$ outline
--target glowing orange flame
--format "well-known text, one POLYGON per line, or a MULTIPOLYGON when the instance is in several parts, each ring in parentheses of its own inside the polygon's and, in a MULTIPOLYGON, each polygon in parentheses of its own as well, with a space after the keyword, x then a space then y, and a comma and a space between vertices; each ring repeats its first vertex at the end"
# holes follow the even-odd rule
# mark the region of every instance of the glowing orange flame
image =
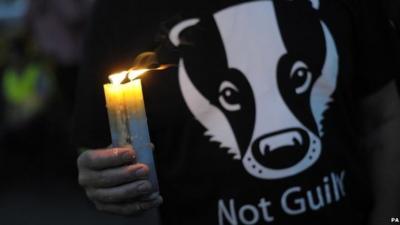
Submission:
POLYGON ((160 65, 159 67, 155 68, 137 68, 137 69, 134 67, 130 69, 127 71, 123 71, 116 73, 110 75, 109 78, 112 84, 120 84, 128 77, 129 80, 133 80, 144 74, 149 71, 160 70, 164 70, 174 65, 165 64, 167 65, 160 65))
POLYGON ((128 72, 129 71, 124 71, 120 72, 112 74, 108 77, 111 83, 114 84, 121 84, 126 77, 128 72))
POLYGON ((132 69, 128 71, 128 76, 129 80, 133 80, 137 78, 141 75, 151 70, 149 69, 132 69))

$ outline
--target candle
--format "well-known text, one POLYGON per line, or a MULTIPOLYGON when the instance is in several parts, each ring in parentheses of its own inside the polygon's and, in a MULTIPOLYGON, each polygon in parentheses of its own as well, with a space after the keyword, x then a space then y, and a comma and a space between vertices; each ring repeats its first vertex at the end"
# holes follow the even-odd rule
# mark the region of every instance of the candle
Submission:
POLYGON ((132 70, 114 74, 109 76, 111 84, 105 84, 104 89, 109 120, 112 142, 113 146, 123 146, 128 144, 132 145, 136 152, 137 163, 138 162, 146 164, 149 168, 149 179, 155 192, 159 190, 155 166, 152 145, 150 139, 144 102, 142 90, 141 80, 136 78, 150 70, 148 69, 141 69, 139 70, 132 70), (130 81, 124 84, 121 83, 126 77, 128 75, 130 81))
POLYGON ((130 138, 127 120, 126 115, 126 110, 122 82, 125 78, 127 72, 123 72, 109 76, 111 83, 104 85, 104 89, 107 109, 111 134, 112 144, 114 147, 123 146, 130 144, 130 138))
POLYGON ((149 179, 153 186, 154 191, 158 191, 158 182, 155 167, 153 153, 153 148, 150 139, 145 108, 142 90, 141 81, 140 79, 135 79, 138 75, 131 72, 129 75, 130 82, 128 82, 125 86, 124 96, 126 104, 127 119, 129 123, 130 139, 133 147, 136 151, 137 158, 138 162, 144 163, 149 166, 150 171, 149 175, 149 179))

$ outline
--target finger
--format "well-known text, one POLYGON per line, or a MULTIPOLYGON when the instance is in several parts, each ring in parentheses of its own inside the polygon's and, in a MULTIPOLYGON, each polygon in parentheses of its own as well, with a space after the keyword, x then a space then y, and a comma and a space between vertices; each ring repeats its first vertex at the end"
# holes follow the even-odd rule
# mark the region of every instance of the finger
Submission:
POLYGON ((148 195, 146 195, 140 198, 140 201, 151 201, 158 198, 160 195, 160 193, 158 192, 154 192, 148 195))
POLYGON ((78 161, 78 167, 81 169, 87 168, 91 169, 98 170, 125 165, 129 163, 133 163, 135 160, 135 151, 130 147, 120 147, 116 148, 96 150, 92 150, 86 151, 79 156, 78 161))
POLYGON ((95 205, 98 210, 101 211, 127 216, 134 215, 136 215, 152 208, 158 207, 162 204, 163 200, 161 196, 158 196, 158 197, 150 201, 146 201, 130 203, 114 204, 98 202, 95 202, 95 205))
POLYGON ((98 170, 92 171, 88 170, 79 174, 79 184, 86 187, 105 188, 111 187, 128 183, 137 180, 146 178, 148 174, 149 169, 147 165, 139 163, 130 165, 114 168, 97 171, 98 170))
POLYGON ((109 188, 103 188, 87 189, 87 193, 88 197, 94 201, 97 201, 105 203, 118 203, 126 201, 133 198, 142 197, 150 193, 152 189, 151 183, 147 180, 140 180, 142 181, 137 181, 126 184, 120 186, 109 188))

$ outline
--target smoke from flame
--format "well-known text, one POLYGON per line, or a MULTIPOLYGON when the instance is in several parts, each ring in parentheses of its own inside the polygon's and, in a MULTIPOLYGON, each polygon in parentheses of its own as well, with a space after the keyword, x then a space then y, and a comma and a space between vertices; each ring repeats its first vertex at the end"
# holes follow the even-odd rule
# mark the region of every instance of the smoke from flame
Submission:
POLYGON ((136 57, 133 63, 133 65, 129 70, 116 73, 110 75, 109 78, 110 82, 114 84, 120 84, 128 77, 129 80, 133 80, 144 74, 149 71, 159 70, 163 70, 168 68, 174 65, 168 64, 161 65, 158 60, 157 56, 155 52, 143 52, 136 57))

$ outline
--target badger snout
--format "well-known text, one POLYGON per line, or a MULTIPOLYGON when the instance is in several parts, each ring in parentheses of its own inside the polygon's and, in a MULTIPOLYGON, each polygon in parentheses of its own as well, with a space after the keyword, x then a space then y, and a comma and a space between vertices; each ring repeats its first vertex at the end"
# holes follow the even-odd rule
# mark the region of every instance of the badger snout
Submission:
POLYGON ((291 128, 263 135, 256 139, 253 143, 251 149, 255 161, 257 161, 261 165, 273 169, 280 169, 287 168, 295 164, 303 159, 307 152, 309 148, 310 138, 308 134, 304 129, 300 128, 291 128))
POLYGON ((284 129, 261 135, 255 139, 247 150, 242 160, 243 165, 248 172, 254 176, 264 179, 277 179, 294 175, 304 170, 314 164, 319 157, 321 152, 321 142, 319 137, 304 126, 284 129))

